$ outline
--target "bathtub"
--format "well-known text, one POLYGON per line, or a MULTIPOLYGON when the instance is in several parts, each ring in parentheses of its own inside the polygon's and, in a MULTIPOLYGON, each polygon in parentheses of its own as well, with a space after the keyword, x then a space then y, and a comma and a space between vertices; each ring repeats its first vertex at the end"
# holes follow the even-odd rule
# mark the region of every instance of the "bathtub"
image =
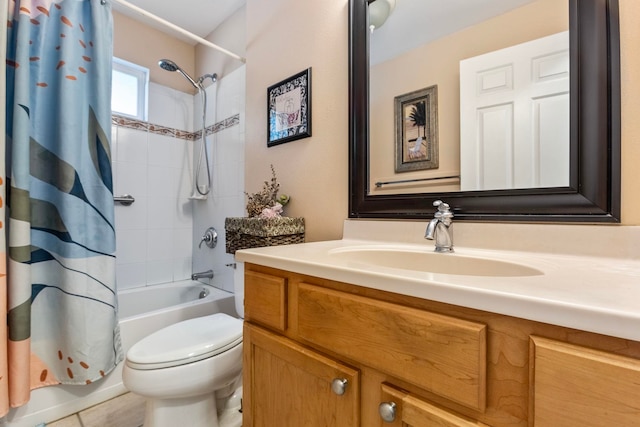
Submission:
MULTIPOLYGON (((142 338, 164 327, 180 321, 215 313, 221 312, 236 316, 233 294, 203 283, 189 280, 178 282, 147 286, 118 291, 119 313, 119 321, 123 350, 125 354, 131 346, 142 338)), ((46 387, 32 391, 30 402, 19 408, 12 409, 0 422, 0 426, 15 427, 32 427, 39 424, 54 421, 127 392, 122 383, 122 362, 113 371, 102 380, 88 385, 80 386, 63 385, 46 387)))

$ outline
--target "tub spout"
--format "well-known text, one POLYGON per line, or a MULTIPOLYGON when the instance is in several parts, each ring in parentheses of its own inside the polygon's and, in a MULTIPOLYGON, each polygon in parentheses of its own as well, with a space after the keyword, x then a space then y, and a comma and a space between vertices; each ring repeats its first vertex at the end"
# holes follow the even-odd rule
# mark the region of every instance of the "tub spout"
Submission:
POLYGON ((197 280, 202 278, 206 278, 211 279, 215 276, 213 270, 206 270, 208 271, 194 273, 190 276, 192 280, 197 280))

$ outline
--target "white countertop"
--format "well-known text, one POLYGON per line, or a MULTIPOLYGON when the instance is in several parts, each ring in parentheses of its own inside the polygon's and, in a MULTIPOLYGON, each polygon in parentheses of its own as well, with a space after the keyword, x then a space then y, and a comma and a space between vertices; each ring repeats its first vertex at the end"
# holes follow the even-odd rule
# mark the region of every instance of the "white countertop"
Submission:
POLYGON ((348 232, 346 226, 344 239, 339 240, 251 249, 236 252, 236 260, 347 283, 506 315, 640 341, 640 261, 634 257, 611 257, 527 251, 518 251, 455 246, 455 254, 436 254, 443 257, 452 256, 477 257, 520 264, 539 270, 544 274, 519 277, 494 277, 451 274, 436 274, 428 272, 370 265, 351 261, 334 253, 338 250, 355 247, 383 247, 388 249, 433 252, 433 242, 410 243, 362 239, 362 234, 348 232))

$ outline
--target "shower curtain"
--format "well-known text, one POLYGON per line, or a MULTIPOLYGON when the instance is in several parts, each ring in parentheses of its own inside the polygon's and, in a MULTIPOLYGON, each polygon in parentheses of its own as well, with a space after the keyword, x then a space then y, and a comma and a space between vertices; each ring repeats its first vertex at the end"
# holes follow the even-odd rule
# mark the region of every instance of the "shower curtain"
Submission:
POLYGON ((110 5, 103 0, 8 0, 6 59, 6 137, 4 186, 7 200, 2 230, 6 236, 7 322, 6 356, 0 358, 0 417, 11 407, 27 403, 31 389, 52 384, 87 384, 106 376, 122 358, 116 311, 115 278, 115 233, 110 152, 112 21, 110 5))

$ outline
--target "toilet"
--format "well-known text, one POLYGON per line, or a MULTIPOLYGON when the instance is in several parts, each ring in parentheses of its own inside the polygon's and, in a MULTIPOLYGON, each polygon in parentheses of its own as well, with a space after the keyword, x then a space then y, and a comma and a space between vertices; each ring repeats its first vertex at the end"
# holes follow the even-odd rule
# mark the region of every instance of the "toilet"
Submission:
MULTIPOLYGON (((179 426, 200 427, 240 427, 242 423, 241 405, 242 341, 242 320, 223 313, 215 314, 183 321, 157 331, 139 341, 128 350, 123 368, 123 383, 128 390, 146 398, 144 427, 172 427, 179 426)), ((236 308, 239 315, 243 317, 243 277, 234 277, 236 308)))

